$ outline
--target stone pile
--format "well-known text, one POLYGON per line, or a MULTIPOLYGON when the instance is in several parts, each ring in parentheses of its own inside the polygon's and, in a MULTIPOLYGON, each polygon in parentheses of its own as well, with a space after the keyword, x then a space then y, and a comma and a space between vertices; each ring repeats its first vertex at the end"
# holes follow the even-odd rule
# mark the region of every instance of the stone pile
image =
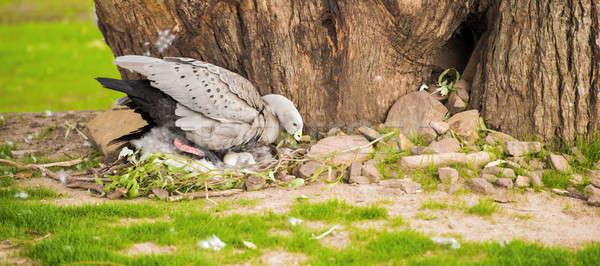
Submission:
MULTIPOLYGON (((397 159, 396 172, 409 173, 423 169, 436 168, 439 181, 447 186, 449 192, 455 191, 463 185, 479 193, 490 195, 499 190, 513 189, 530 190, 543 188, 543 172, 553 170, 566 175, 574 172, 568 161, 586 162, 585 156, 576 148, 569 150, 573 155, 549 153, 541 142, 533 141, 519 141, 514 137, 504 133, 486 129, 477 110, 467 110, 469 97, 468 92, 470 88, 468 83, 460 81, 446 98, 424 91, 410 93, 400 98, 392 107, 384 124, 375 129, 363 126, 357 129, 358 135, 347 135, 338 128, 331 129, 326 137, 312 146, 307 155, 310 160, 299 167, 298 173, 301 178, 317 178, 330 182, 342 179, 349 183, 356 184, 378 183, 387 187, 399 188, 408 193, 415 193, 421 191, 421 186, 405 176, 391 175, 385 176, 381 174, 380 169, 385 168, 385 155, 378 154, 383 146, 402 155, 397 159), (381 132, 395 132, 390 137, 381 132), (396 179, 384 179, 391 177, 396 179)), ((566 190, 554 189, 557 194, 584 199, 589 205, 600 206, 600 168, 588 172, 588 178, 574 173, 571 179, 572 186, 566 190), (580 185, 590 182, 583 191, 577 190, 574 185, 580 185)))

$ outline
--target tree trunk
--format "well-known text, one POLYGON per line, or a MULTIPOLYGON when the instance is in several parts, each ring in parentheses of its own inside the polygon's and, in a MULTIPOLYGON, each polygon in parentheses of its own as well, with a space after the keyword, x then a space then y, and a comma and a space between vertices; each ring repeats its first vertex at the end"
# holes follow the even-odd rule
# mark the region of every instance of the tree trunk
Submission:
MULTIPOLYGON (((262 94, 277 93, 287 96, 299 107, 309 133, 322 132, 333 126, 355 127, 360 124, 384 121, 387 110, 399 96, 415 90, 430 78, 435 56, 468 14, 475 9, 475 0, 440 0, 432 1, 384 0, 357 1, 345 0, 231 0, 224 1, 203 0, 95 0, 99 27, 115 55, 134 54, 156 56, 184 56, 203 60, 239 73, 254 83, 262 94)), ((136 78, 135 74, 122 72, 123 78, 136 78)))
POLYGON ((600 83, 599 79, 600 63, 600 3, 593 0, 506 0, 496 2, 489 7, 487 34, 481 39, 476 57, 480 58, 473 79, 473 89, 471 105, 481 110, 484 118, 490 127, 513 133, 517 136, 541 136, 547 139, 558 138, 568 141, 572 141, 579 137, 597 132, 600 121, 600 83))

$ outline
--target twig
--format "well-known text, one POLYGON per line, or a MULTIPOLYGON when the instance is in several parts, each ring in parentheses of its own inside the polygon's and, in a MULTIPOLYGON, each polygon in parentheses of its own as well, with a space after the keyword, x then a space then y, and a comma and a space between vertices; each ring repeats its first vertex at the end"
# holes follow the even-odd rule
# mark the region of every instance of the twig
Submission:
MULTIPOLYGON (((23 165, 9 160, 1 159, 0 158, 0 163, 6 164, 15 167, 19 169, 25 169, 36 170, 46 175, 51 178, 62 182, 60 176, 44 167, 43 165, 39 165, 33 164, 23 165)), ((70 181, 70 177, 67 176, 66 181, 68 184, 70 181)))
POLYGON ((72 125, 66 121, 65 120, 65 124, 70 127, 76 130, 76 131, 83 139, 87 141, 88 140, 90 139, 80 130, 76 127, 72 125))
POLYGON ((229 190, 217 191, 212 191, 204 192, 206 191, 198 192, 186 193, 186 194, 174 196, 170 196, 167 201, 178 201, 184 199, 188 199, 192 200, 197 198, 214 197, 225 197, 237 194, 243 192, 243 190, 241 189, 233 189, 229 190))
POLYGON ((68 167, 79 164, 80 163, 84 161, 80 158, 79 159, 71 160, 72 161, 57 162, 51 163, 39 165, 39 166, 47 168, 52 167, 68 167))
POLYGON ((337 230, 338 225, 336 224, 327 231, 318 236, 314 237, 316 240, 317 238, 317 240, 322 238, 328 235, 334 231, 336 228, 337 230))

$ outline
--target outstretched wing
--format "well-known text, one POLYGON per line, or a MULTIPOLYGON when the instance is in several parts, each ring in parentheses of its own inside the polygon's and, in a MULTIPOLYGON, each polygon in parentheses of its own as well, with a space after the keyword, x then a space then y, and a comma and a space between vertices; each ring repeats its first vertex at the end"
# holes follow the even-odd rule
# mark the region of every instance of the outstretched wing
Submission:
POLYGON ((167 58, 163 59, 141 56, 122 56, 116 58, 114 63, 119 66, 139 73, 145 76, 151 81, 151 85, 159 89, 189 109, 198 112, 207 117, 221 122, 238 122, 251 123, 263 109, 265 104, 255 87, 246 79, 241 76, 226 69, 207 63, 189 58, 167 58))

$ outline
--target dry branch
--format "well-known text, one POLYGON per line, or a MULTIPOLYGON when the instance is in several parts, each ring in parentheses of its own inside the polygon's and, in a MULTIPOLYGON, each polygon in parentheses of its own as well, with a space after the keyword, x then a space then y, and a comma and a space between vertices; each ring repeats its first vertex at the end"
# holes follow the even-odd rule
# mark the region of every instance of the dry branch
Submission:
POLYGON ((243 190, 241 189, 230 189, 232 190, 214 191, 210 191, 196 192, 181 194, 183 195, 172 196, 168 198, 168 201, 177 201, 185 199, 187 199, 191 200, 199 198, 222 197, 226 197, 234 195, 243 192, 243 190))

